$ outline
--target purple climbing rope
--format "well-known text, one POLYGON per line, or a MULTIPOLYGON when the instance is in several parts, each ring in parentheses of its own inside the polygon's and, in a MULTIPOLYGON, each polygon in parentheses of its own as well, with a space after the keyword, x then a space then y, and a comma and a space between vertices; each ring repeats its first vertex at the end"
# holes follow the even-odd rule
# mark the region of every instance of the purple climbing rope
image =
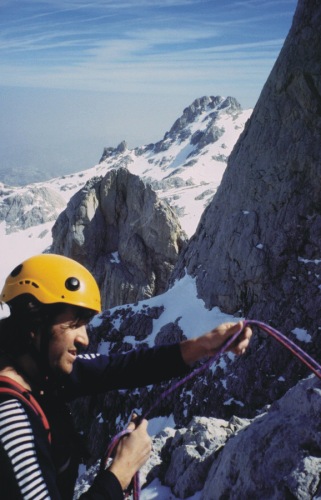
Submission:
MULTIPOLYGON (((164 391, 158 399, 145 413, 140 420, 146 418, 159 404, 162 400, 166 399, 169 395, 191 379, 208 369, 235 341, 242 332, 246 326, 256 326, 266 332, 283 345, 295 356, 311 370, 317 377, 321 379, 321 366, 309 355, 293 342, 279 331, 268 325, 258 320, 243 320, 241 328, 226 341, 209 360, 204 363, 199 367, 164 391)), ((116 435, 111 441, 107 449, 103 463, 105 468, 109 458, 110 458, 115 447, 121 438, 131 433, 131 430, 125 429, 116 435)), ((139 500, 140 493, 139 476, 138 471, 134 477, 131 486, 132 488, 133 500, 139 500)), ((129 495, 128 491, 125 498, 129 495)))
POLYGON ((246 320, 243 322, 244 326, 251 325, 259 327, 270 335, 287 348, 295 356, 313 372, 317 377, 321 379, 321 368, 320 364, 316 362, 313 358, 288 338, 280 332, 272 327, 260 321, 254 320, 246 320))

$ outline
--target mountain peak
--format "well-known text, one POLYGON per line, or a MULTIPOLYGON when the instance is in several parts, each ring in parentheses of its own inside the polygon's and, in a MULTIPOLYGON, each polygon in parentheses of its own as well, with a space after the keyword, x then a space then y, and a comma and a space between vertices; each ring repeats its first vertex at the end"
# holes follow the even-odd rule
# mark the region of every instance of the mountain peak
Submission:
MULTIPOLYGON (((27 211, 31 201, 35 199, 34 188, 40 189, 44 187, 51 189, 63 198, 53 217, 48 215, 55 203, 38 203, 38 210, 47 210, 43 222, 50 222, 65 207, 71 196, 81 189, 92 178, 105 176, 107 171, 126 167, 131 173, 139 176, 145 184, 149 184, 157 193, 160 199, 168 202, 178 217, 184 231, 190 236, 194 233, 202 213, 212 198, 221 180, 229 156, 252 111, 248 110, 243 111, 235 98, 204 96, 194 100, 183 112, 181 117, 165 135, 164 139, 155 144, 143 145, 130 150, 124 140, 115 147, 106 147, 98 164, 86 170, 19 188, 0 185, 0 220, 4 234, 16 233, 27 228, 22 215, 12 220, 13 212, 9 208, 9 195, 16 195, 15 207, 19 201, 23 208, 27 192, 32 197, 27 199, 26 206, 23 210, 27 211)), ((30 218, 27 226, 34 227, 30 218)), ((46 241, 45 249, 50 244, 46 241)), ((10 270, 10 262, 6 268, 10 270)))
POLYGON ((112 147, 105 147, 103 151, 102 155, 99 161, 100 164, 102 162, 109 158, 125 152, 127 149, 127 144, 125 140, 124 140, 120 142, 116 148, 112 147))
POLYGON ((195 99, 191 105, 185 108, 181 117, 177 119, 167 135, 173 137, 177 137, 184 129, 202 118, 206 118, 209 114, 214 120, 219 116, 220 112, 238 112, 242 110, 241 106, 235 98, 229 97, 225 98, 220 96, 203 96, 203 97, 195 99))
POLYGON ((100 164, 102 170, 125 167, 142 178, 144 182, 150 184, 158 193, 160 197, 168 202, 180 218, 183 228, 190 237, 194 233, 201 214, 215 192, 225 169, 227 159, 232 150, 252 111, 242 109, 238 101, 234 97, 210 96, 204 96, 194 100, 174 123, 169 132, 165 133, 164 138, 156 143, 129 150, 124 141, 116 148, 105 148, 100 164))

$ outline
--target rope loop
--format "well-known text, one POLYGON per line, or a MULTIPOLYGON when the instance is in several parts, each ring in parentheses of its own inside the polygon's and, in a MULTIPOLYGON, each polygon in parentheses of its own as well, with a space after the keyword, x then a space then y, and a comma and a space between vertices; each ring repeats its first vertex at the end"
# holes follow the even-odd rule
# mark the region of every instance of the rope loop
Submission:
MULTIPOLYGON (((199 367, 164 391, 157 400, 145 413, 142 419, 145 419, 159 404, 163 400, 179 387, 187 382, 207 369, 235 342, 246 326, 255 326, 261 329, 270 335, 284 346, 314 373, 317 377, 321 379, 321 366, 308 354, 283 334, 269 325, 257 320, 244 320, 240 329, 225 342, 211 358, 199 367)), ((103 464, 105 469, 108 460, 111 458, 113 451, 122 438, 132 432, 132 430, 126 429, 116 435, 111 441, 106 452, 103 464)), ((139 476, 139 472, 137 472, 134 477, 128 489, 124 494, 127 499, 131 489, 133 494, 133 500, 139 500, 140 493, 139 476)))

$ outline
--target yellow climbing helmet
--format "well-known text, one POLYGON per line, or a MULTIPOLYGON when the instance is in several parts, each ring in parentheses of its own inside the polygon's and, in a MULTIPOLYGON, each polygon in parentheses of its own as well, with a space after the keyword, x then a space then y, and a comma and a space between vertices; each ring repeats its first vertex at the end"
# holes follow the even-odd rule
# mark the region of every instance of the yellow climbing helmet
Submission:
POLYGON ((18 296, 24 294, 30 294, 42 303, 47 304, 60 303, 64 303, 90 309, 98 313, 101 311, 101 301, 99 288, 92 274, 83 266, 74 260, 64 256, 52 254, 41 254, 32 257, 26 260, 16 267, 7 278, 0 296, 0 300, 4 302, 8 302, 18 296))

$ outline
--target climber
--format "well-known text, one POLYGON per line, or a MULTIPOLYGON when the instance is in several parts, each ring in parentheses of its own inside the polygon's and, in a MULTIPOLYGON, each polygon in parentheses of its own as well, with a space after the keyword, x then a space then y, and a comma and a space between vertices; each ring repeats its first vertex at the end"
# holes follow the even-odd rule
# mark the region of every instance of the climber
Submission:
MULTIPOLYGON (((86 326, 93 316, 101 311, 100 294, 96 281, 86 268, 69 258, 57 255, 43 254, 29 258, 15 268, 7 278, 0 296, 1 303, 7 303, 10 313, 0 321, 0 488, 2 500, 23 498, 31 500, 50 499, 72 499, 79 466, 84 450, 73 424, 68 404, 77 397, 102 393, 112 389, 134 388, 163 381, 186 374, 197 360, 211 355, 232 335, 241 328, 243 324, 226 323, 201 336, 172 345, 135 349, 125 354, 105 355, 80 353, 89 343, 86 326)), ((151 449, 151 440, 147 432, 147 422, 144 418, 136 427, 134 422, 129 423, 132 432, 118 444, 113 461, 108 469, 99 472, 89 489, 79 498, 88 499, 123 499, 123 492, 136 472, 148 459, 151 449)), ((252 332, 247 326, 232 346, 233 353, 240 354, 247 348, 252 332)))

